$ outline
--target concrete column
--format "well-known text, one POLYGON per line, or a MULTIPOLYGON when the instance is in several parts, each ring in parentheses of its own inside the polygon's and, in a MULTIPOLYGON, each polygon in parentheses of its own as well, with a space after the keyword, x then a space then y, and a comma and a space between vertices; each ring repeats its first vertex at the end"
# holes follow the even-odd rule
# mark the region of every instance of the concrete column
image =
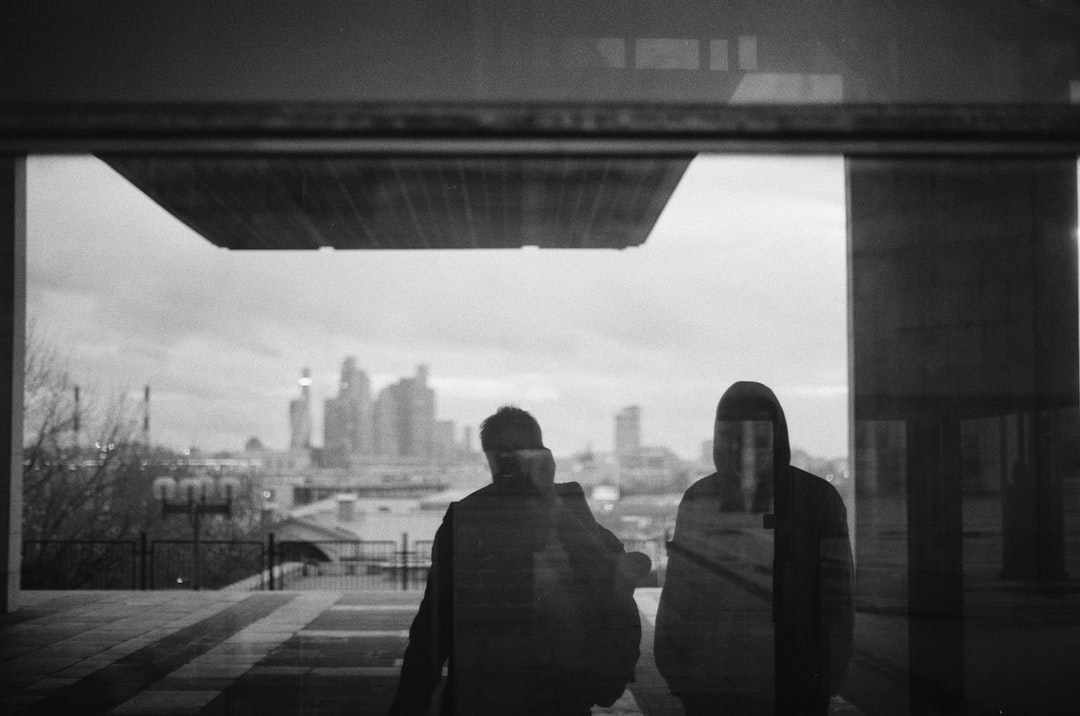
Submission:
POLYGON ((0 592, 0 612, 5 613, 18 609, 20 581, 22 518, 22 422, 25 334, 26 201, 25 156, 0 156, 0 379, 0 508, 0 533, 3 544, 0 550, 0 571, 3 577, 3 588, 0 592))
POLYGON ((912 708, 922 713, 956 713, 968 700, 963 681, 982 668, 965 649, 966 582, 978 578, 981 593, 997 588, 1003 577, 1050 581, 1064 577, 1065 546, 1061 478, 1077 437, 1075 425, 1080 386, 1077 327, 1076 162, 1074 157, 1018 158, 907 158, 848 158, 852 395, 856 432, 854 466, 877 465, 874 484, 861 485, 856 471, 858 525, 872 531, 857 535, 860 559, 867 555, 877 563, 859 566, 859 603, 866 607, 906 611, 908 685, 912 708), (1025 434, 1009 437, 1023 458, 995 496, 965 495, 961 422, 986 419, 1023 427, 1025 434), (977 569, 964 563, 964 526, 967 519, 982 525, 1000 524, 1001 569, 977 569), (879 420, 903 426, 904 459, 887 468, 902 474, 883 474, 883 464, 869 459, 868 427, 879 420), (874 578, 891 570, 906 575, 906 599, 887 601, 885 583, 875 585, 874 578), (904 485, 895 497, 882 485, 904 485))
POLYGON ((959 713, 963 711, 964 695, 963 561, 960 426, 956 416, 918 416, 907 422, 907 477, 909 685, 913 708, 920 713, 959 713))

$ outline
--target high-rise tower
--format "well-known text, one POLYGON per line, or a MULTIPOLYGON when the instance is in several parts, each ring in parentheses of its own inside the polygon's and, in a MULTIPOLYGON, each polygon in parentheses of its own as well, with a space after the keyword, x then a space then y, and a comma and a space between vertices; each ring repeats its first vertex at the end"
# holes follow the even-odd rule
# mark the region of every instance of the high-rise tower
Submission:
POLYGON ((640 426, 641 414, 640 406, 626 406, 615 415, 615 426, 614 447, 616 455, 620 455, 637 451, 641 445, 641 430, 640 426))
POLYGON ((324 446, 326 463, 331 466, 345 466, 350 455, 372 455, 375 450, 373 434, 373 409, 371 395, 370 381, 366 373, 356 367, 356 357, 350 356, 343 362, 337 397, 325 400, 324 410, 324 446))
POLYGON ((415 377, 402 379, 381 391, 376 406, 376 442, 378 452, 383 455, 432 459, 435 451, 436 411, 434 390, 427 385, 428 367, 421 364, 415 377))
POLYGON ((310 395, 312 382, 310 370, 305 367, 298 382, 300 390, 300 397, 291 401, 289 411, 291 432, 290 449, 307 449, 311 447, 311 440, 312 422, 310 404, 310 395))

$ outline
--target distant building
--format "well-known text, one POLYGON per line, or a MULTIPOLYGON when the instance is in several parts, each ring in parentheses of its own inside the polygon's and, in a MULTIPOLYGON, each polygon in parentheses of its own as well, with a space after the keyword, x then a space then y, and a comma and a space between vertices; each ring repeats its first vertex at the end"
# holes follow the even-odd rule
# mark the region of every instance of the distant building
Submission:
POLYGON ((433 457, 442 461, 447 461, 456 458, 459 448, 455 440, 455 425, 453 421, 447 420, 440 420, 435 422, 435 430, 433 438, 433 457))
POLYGON ((616 455, 634 452, 641 447, 641 411, 640 406, 626 406, 615 415, 615 427, 614 450, 616 455))
POLYGON ((298 382, 300 389, 300 397, 290 402, 289 415, 291 431, 290 444, 290 449, 307 449, 311 447, 312 419, 311 415, 310 396, 312 381, 309 368, 304 368, 298 382))
POLYGON ((635 450, 624 452, 616 456, 617 464, 618 484, 623 494, 653 494, 684 490, 688 486, 692 471, 676 454, 667 447, 657 446, 653 447, 639 447, 635 450))
POLYGON ((436 408, 434 390, 427 385, 428 367, 421 364, 415 377, 402 379, 381 391, 375 407, 375 427, 377 451, 379 455, 431 459, 435 458, 436 408))
MULTIPOLYGON (((396 551, 404 539, 411 550, 410 561, 419 567, 426 567, 435 533, 441 523, 448 504, 464 496, 462 491, 448 491, 410 497, 359 497, 350 492, 329 493, 314 502, 295 507, 281 515, 282 519, 274 523, 274 532, 282 542, 312 542, 304 559, 308 576, 339 576, 343 574, 365 574, 368 581, 377 582, 381 567, 399 556, 396 551), (393 543, 393 550, 383 553, 373 550, 358 557, 353 541, 393 543)), ((387 575, 386 588, 396 588, 400 576, 387 575)), ((422 570, 418 581, 423 582, 422 570)))
POLYGON ((434 457, 436 426, 436 403, 434 390, 427 385, 428 367, 423 365, 418 367, 416 378, 401 381, 405 386, 407 408, 404 412, 404 418, 401 428, 404 439, 402 443, 402 455, 426 458, 434 457))
POLYGON ((375 404, 374 419, 375 453, 381 456, 395 456, 400 454, 400 434, 398 427, 401 421, 399 414, 402 406, 398 393, 392 385, 381 391, 375 404))
POLYGON ((622 408, 615 416, 615 434, 613 458, 615 477, 614 481, 623 494, 653 494, 685 489, 688 483, 689 467, 668 448, 642 446, 641 415, 641 406, 632 405, 622 408))
POLYGON ((589 447, 567 458, 556 458, 556 474, 558 480, 579 482, 588 492, 592 487, 600 485, 614 486, 618 484, 617 463, 613 456, 596 454, 589 447))
POLYGON ((366 373, 356 367, 356 357, 350 356, 343 362, 337 397, 325 400, 324 409, 324 462, 330 466, 346 466, 352 455, 372 455, 376 451, 370 381, 366 373))
POLYGON ((387 460, 401 460, 413 463, 453 463, 466 458, 469 451, 456 443, 454 422, 436 420, 436 393, 428 384, 428 369, 426 365, 418 366, 415 376, 402 379, 382 389, 373 397, 370 380, 365 372, 357 368, 355 357, 349 356, 343 362, 338 395, 325 401, 324 424, 324 444, 319 463, 328 468, 356 468, 387 460))

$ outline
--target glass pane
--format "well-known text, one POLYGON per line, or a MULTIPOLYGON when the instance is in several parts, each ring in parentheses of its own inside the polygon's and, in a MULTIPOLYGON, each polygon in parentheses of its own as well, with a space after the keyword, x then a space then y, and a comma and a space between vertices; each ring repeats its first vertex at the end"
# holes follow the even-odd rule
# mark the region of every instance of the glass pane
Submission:
POLYGON ((1078 616, 1077 584, 1078 368, 1077 340, 1076 161, 1071 158, 945 159, 848 159, 858 597, 856 653, 846 696, 869 713, 1066 712, 1078 695, 1069 664, 1080 658, 1071 629, 1078 616))
MULTIPOLYGON (((652 567, 634 593, 645 633, 633 702, 678 710, 679 702, 656 667, 651 645, 669 566, 668 540, 723 566, 697 619, 711 626, 731 690, 771 710, 774 685, 774 511, 774 456, 780 442, 791 449, 790 463, 834 485, 855 515, 848 472, 843 167, 839 158, 506 157, 158 157, 109 160, 178 214, 173 217, 103 162, 87 157, 33 157, 29 162, 29 311, 38 337, 70 350, 71 381, 83 387, 84 427, 60 434, 65 447, 85 445, 96 423, 89 414, 91 400, 117 385, 137 419, 125 450, 155 446, 149 478, 168 465, 241 474, 261 499, 258 516, 274 527, 285 589, 348 591, 357 599, 385 599, 391 589, 414 613, 439 547, 433 540, 450 503, 493 482, 476 440, 478 422, 508 401, 533 410, 556 459, 556 481, 581 484, 591 516, 627 550, 647 555, 652 567), (737 497, 696 524, 676 523, 688 487, 719 471, 713 444, 717 402, 729 385, 744 378, 771 385, 786 415, 787 438, 753 413, 737 421, 738 445, 722 475, 737 497), (269 251, 226 251, 192 231, 194 225, 210 236, 257 237, 269 251), (290 241, 313 247, 330 234, 374 250, 272 251, 290 241), (443 247, 418 250, 417 236, 445 239, 443 247)), ((457 628, 486 624, 492 592, 512 618, 534 592, 514 588, 534 578, 542 594, 563 594, 557 577, 573 556, 544 548, 530 565, 500 563, 510 542, 472 537, 469 529, 508 533, 528 521, 483 514, 471 523, 462 511, 455 545, 481 544, 458 555, 457 628)), ((374 613, 381 621, 347 658, 349 666, 379 666, 380 689, 369 694, 383 712, 396 684, 410 612, 349 610, 350 630, 374 613)), ((188 586, 195 558, 187 520, 170 517, 176 544, 157 543, 150 582, 155 588, 188 586)), ((263 663, 283 667, 319 650, 291 650, 287 641, 263 663)), ((159 523, 159 513, 134 500, 113 510, 159 523)), ((207 589, 222 552, 200 551, 207 589)), ((330 613, 304 639, 342 626, 344 615, 330 613)), ((528 663, 531 656, 512 650, 499 667, 528 663)), ((577 622, 548 614, 553 634, 577 622)), ((510 636, 534 630, 519 612, 510 636)), ((227 520, 207 515, 205 529, 227 520)), ((459 648, 486 648, 462 638, 459 648)))
MULTIPOLYGON (((882 716, 935 713, 1069 713, 1077 700, 1080 546, 1080 337, 1077 240, 1077 164, 1074 157, 668 158, 518 157, 483 157, 275 158, 163 157, 115 163, 189 213, 179 222, 97 159, 36 157, 29 162, 28 307, 37 335, 71 350, 71 376, 88 402, 92 385, 154 384, 154 423, 135 399, 133 438, 114 452, 157 444, 159 464, 241 471, 266 501, 257 506, 281 531, 313 523, 346 540, 283 535, 289 588, 412 592, 413 606, 440 553, 436 533, 450 504, 493 481, 475 440, 477 423, 504 402, 532 408, 555 455, 555 480, 581 484, 592 520, 653 563, 634 593, 644 629, 631 699, 649 713, 674 713, 700 696, 711 714, 717 697, 768 713, 807 651, 838 680, 827 688, 833 709, 882 716), (323 251, 223 251, 188 227, 313 238, 331 230, 391 239, 414 249, 416 236, 469 234, 474 249, 323 251), (747 377, 771 385, 787 419, 763 411, 759 393, 717 405, 726 388, 747 377), (846 531, 856 555, 852 651, 843 650, 847 593, 830 578, 845 571, 846 531), (571 223, 563 211, 630 241, 535 240, 571 223), (673 668, 669 645, 703 644, 708 655, 673 668), (635 183, 663 207, 633 215, 635 183), (790 465, 823 479, 776 467, 778 446, 791 446, 790 465), (392 230, 362 232, 381 206, 392 230)), ((560 595, 571 552, 543 545, 524 566, 485 527, 504 534, 527 522, 481 512, 456 524, 470 574, 456 585, 473 603, 466 622, 487 625, 486 604, 502 592, 519 633, 534 594, 560 595)), ((70 402, 27 404, 61 406, 57 464, 83 470, 108 463, 115 444, 90 438, 91 414, 77 412, 69 422, 70 402)), ((103 491, 79 518, 146 517, 150 474, 136 470, 120 492, 103 491)), ((181 542, 173 566, 159 561, 158 586, 204 571, 227 581, 256 568, 247 553, 196 569, 191 542, 181 542)), ((406 649, 399 628, 379 631, 382 667, 406 649)), ((47 534, 29 552, 37 580, 49 577, 47 534)), ((761 44, 731 41, 729 67, 760 53, 761 44)), ((24 530, 43 528, 48 504, 29 502, 24 530)), ((655 62, 679 63, 683 46, 658 43, 655 62)), ((382 697, 388 702, 396 681, 384 674, 382 697)))
POLYGON ((1072 3, 1023 1, 862 3, 687 0, 660 3, 649 0, 497 0, 474 0, 449 4, 275 0, 253 6, 239 2, 132 3, 115 1, 75 5, 59 1, 23 3, 0 29, 0 66, 7 68, 0 84, 5 100, 146 101, 511 102, 697 104, 1073 104, 1080 100, 1080 14, 1072 3))

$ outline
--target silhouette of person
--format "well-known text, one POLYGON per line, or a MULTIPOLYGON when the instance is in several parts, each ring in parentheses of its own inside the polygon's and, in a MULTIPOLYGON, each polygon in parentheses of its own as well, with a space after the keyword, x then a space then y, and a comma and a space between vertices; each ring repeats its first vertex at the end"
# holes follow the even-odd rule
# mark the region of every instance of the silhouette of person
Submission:
MULTIPOLYGON (((618 538, 595 522, 579 483, 554 483, 555 465, 550 452, 543 446, 540 426, 530 413, 507 405, 481 423, 480 438, 494 481, 450 506, 436 534, 425 594, 411 627, 391 715, 426 714, 438 685, 444 663, 448 663, 448 676, 442 698, 441 713, 462 715, 515 714, 585 716, 593 704, 587 684, 580 683, 580 674, 587 672, 588 653, 569 653, 565 646, 586 627, 569 601, 574 597, 566 579, 570 572, 597 572, 600 553, 612 555, 611 564, 626 556, 618 538)), ((635 650, 640 639, 640 621, 636 623, 635 650)), ((632 604, 632 587, 627 593, 632 604)))
POLYGON ((679 507, 674 536, 668 547, 668 566, 657 615, 654 648, 656 662, 672 693, 681 699, 688 716, 727 714, 827 714, 830 697, 838 692, 847 671, 853 635, 852 560, 844 505, 836 489, 825 480, 791 466, 787 422, 773 391, 757 382, 736 382, 724 393, 717 406, 713 450, 716 472, 694 483, 685 493, 679 507), (751 511, 764 512, 774 503, 775 514, 764 516, 766 527, 776 530, 770 555, 768 533, 754 526, 762 517, 738 512, 740 499, 732 495, 737 490, 752 494, 751 511), (772 581, 761 577, 771 569, 772 581))

